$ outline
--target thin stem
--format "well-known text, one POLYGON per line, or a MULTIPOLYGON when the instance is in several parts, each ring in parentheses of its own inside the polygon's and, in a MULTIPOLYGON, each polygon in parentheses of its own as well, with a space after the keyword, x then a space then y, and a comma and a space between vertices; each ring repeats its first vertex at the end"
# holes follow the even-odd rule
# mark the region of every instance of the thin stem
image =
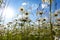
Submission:
POLYGON ((51 3, 52 5, 51 0, 50 1, 50 20, 51 32, 51 40, 55 40, 53 39, 53 35, 52 30, 53 32, 52 28, 53 29, 52 21, 51 23, 52 19, 51 10, 51 3))

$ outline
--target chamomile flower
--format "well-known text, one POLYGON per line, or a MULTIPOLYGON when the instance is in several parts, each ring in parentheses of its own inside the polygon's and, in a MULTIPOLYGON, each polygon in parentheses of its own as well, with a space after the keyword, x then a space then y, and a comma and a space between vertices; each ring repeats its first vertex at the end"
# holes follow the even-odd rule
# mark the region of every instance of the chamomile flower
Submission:
POLYGON ((26 11, 25 14, 25 15, 29 15, 30 13, 26 11))
POLYGON ((44 21, 46 21, 45 17, 43 20, 44 21))
POLYGON ((3 0, 0 0, 0 7, 3 2, 3 0))
POLYGON ((43 13, 43 11, 37 11, 37 15, 42 15, 43 13))
POLYGON ((55 17, 59 15, 57 14, 56 12, 54 15, 55 17))
POLYGON ((20 7, 19 11, 23 13, 25 12, 25 11, 24 7, 20 7))
POLYGON ((60 18, 57 18, 57 21, 60 21, 60 18))
MULTIPOLYGON (((50 4, 50 0, 42 0, 43 3, 47 3, 50 4)), ((54 0, 51 0, 51 4, 52 2, 54 0)))

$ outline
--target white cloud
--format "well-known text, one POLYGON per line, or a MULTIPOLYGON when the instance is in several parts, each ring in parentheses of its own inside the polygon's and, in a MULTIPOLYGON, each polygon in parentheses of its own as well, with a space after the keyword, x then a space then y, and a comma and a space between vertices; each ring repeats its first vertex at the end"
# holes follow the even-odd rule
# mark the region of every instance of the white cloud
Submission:
POLYGON ((47 8, 47 4, 41 4, 42 8, 43 10, 43 8, 47 8))
POLYGON ((23 5, 23 6, 28 4, 25 2, 21 4, 23 5))

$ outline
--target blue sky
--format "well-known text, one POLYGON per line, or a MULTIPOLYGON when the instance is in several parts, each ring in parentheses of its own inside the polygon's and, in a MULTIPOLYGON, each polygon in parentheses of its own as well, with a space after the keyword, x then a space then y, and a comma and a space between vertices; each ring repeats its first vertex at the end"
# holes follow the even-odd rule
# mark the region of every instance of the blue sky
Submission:
MULTIPOLYGON (((11 21, 16 16, 17 13, 18 15, 22 15, 20 14, 19 9, 22 6, 27 10, 31 12, 30 17, 32 20, 35 20, 37 17, 36 17, 36 10, 37 10, 37 8, 40 10, 41 10, 41 4, 42 4, 42 1, 41 0, 9 0, 9 5, 7 6, 7 8, 12 8, 14 10, 14 17, 11 18, 7 18, 5 19, 5 22, 8 22, 11 21), (27 3, 24 5, 24 3, 27 3), (32 7, 32 9, 29 8, 32 7), (40 7, 39 4, 40 4, 40 7), (32 14, 34 14, 32 15, 32 14), (39 8, 38 7, 39 7, 39 8), (34 16, 33 16, 34 15, 34 16)), ((57 7, 57 9, 60 9, 60 0, 55 0, 55 2, 53 2, 53 4, 52 4, 52 11, 54 11, 55 10, 55 5, 54 6, 55 2, 57 3, 57 6, 56 7, 57 7)), ((43 14, 43 17, 49 17, 49 7, 46 8, 44 8, 44 12, 46 12, 43 14)))

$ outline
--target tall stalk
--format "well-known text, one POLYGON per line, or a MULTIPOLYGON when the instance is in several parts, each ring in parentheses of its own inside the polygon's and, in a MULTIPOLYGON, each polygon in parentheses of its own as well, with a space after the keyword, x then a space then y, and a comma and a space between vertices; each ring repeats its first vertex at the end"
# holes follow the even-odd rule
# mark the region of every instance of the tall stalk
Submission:
POLYGON ((52 12, 51 14, 51 8, 52 2, 51 1, 53 0, 50 0, 50 25, 51 29, 50 27, 51 31, 51 40, 54 40, 53 35, 53 29, 52 31, 53 27, 52 22, 51 23, 52 19, 52 14, 51 16, 52 12))

